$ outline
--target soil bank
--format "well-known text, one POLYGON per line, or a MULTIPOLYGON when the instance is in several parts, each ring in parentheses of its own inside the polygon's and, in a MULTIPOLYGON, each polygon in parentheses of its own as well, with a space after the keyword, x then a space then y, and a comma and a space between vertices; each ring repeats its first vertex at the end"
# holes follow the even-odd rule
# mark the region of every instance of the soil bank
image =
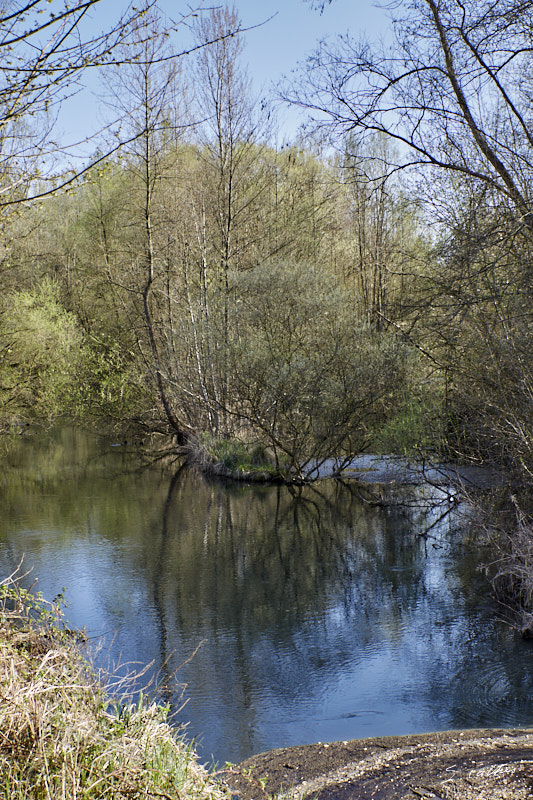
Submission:
POLYGON ((237 766, 223 771, 223 777, 238 800, 262 800, 274 794, 283 793, 289 800, 307 795, 318 800, 415 800, 419 798, 449 800, 524 800, 533 798, 533 729, 492 729, 488 730, 467 730, 395 737, 384 737, 295 747, 271 751, 254 756, 237 766))

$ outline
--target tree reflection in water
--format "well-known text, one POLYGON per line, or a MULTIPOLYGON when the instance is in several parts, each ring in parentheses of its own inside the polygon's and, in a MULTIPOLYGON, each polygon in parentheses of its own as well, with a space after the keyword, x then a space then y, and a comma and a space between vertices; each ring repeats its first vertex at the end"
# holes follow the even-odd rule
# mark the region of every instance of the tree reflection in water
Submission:
POLYGON ((145 664, 153 660, 164 700, 180 710, 184 682, 189 703, 176 714, 180 722, 190 721, 189 735, 199 736, 205 758, 238 760, 265 748, 322 740, 480 725, 528 724, 533 712, 531 647, 497 622, 483 578, 475 570, 481 554, 466 539, 453 498, 433 489, 386 488, 371 490, 358 484, 326 481, 308 487, 248 486, 210 481, 184 467, 170 475, 159 468, 141 469, 134 455, 76 431, 62 431, 48 441, 25 442, 7 458, 0 528, 0 561, 7 570, 24 552, 42 591, 51 597, 65 585, 69 620, 107 638, 110 657, 145 664))

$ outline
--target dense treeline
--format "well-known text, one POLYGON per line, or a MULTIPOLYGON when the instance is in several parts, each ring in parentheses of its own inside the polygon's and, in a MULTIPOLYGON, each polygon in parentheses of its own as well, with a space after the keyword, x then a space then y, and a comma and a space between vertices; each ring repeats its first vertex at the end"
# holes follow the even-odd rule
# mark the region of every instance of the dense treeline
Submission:
POLYGON ((398 319, 413 292, 411 271, 426 247, 415 213, 399 188, 382 198, 363 185, 351 166, 295 146, 277 150, 260 142, 249 144, 245 162, 232 177, 232 195, 227 222, 219 164, 211 165, 204 143, 171 139, 160 148, 156 176, 146 205, 146 182, 136 154, 104 164, 69 192, 14 219, 2 322, 8 348, 4 352, 4 418, 7 422, 33 414, 52 420, 62 414, 103 417, 120 426, 132 423, 176 437, 180 445, 197 441, 210 446, 229 437, 268 448, 275 467, 293 469, 309 460, 378 446, 410 447, 429 437, 421 420, 414 419, 412 403, 423 417, 433 396, 439 414, 439 379, 416 350, 386 319, 398 319))
MULTIPOLYGON (((131 142, 71 185, 69 190, 6 221, 3 326, 5 339, 3 409, 6 423, 32 414, 52 420, 60 414, 104 418, 117 425, 135 424, 167 435, 179 445, 210 453, 232 466, 241 456, 269 471, 304 477, 311 465, 332 455, 342 457, 372 446, 409 448, 434 439, 424 421, 440 415, 440 378, 397 327, 416 290, 413 279, 427 249, 417 209, 398 180, 375 180, 352 151, 336 157, 302 144, 274 148, 267 110, 253 106, 244 72, 238 67, 242 37, 223 38, 239 24, 235 10, 217 9, 196 22, 196 37, 203 46, 190 66, 195 86, 187 88, 174 60, 167 63, 167 37, 155 13, 147 14, 136 34, 144 56, 108 78, 131 142)), ((377 139, 367 153, 369 170, 387 145, 377 139)))
MULTIPOLYGON (((525 11, 517 10, 513 26, 502 27, 502 16, 474 17, 456 34, 455 4, 416 0, 403 24, 404 37, 376 71, 371 58, 359 61, 356 46, 345 39, 345 52, 319 52, 309 76, 312 91, 340 127, 335 150, 324 150, 310 140, 277 148, 269 108, 254 103, 240 58, 244 42, 236 9, 220 8, 201 14, 193 23, 198 50, 187 59, 173 58, 169 33, 155 7, 148 6, 118 43, 106 72, 107 102, 122 120, 123 146, 71 181, 67 193, 5 211, 3 220, 2 415, 5 425, 34 416, 52 420, 61 415, 104 418, 117 425, 134 424, 169 435, 179 444, 212 447, 229 438, 267 450, 273 469, 297 472, 314 460, 371 448, 397 451, 447 448, 458 457, 496 461, 527 473, 531 468, 530 248, 528 156, 531 141, 527 122, 528 74, 522 61, 493 72, 511 44, 518 49, 525 11), (421 162, 445 169, 403 178, 408 144, 421 162), (474 121, 464 86, 487 96, 487 106, 474 121), (413 69, 424 82, 423 49, 435 67, 424 94, 413 82, 413 69), (524 73, 515 97, 505 93, 504 68, 524 73), (492 85, 510 116, 512 135, 499 123, 492 85), (409 111, 391 124, 385 114, 401 102, 409 111), (426 126, 426 117, 440 123, 440 139, 426 126), (368 89, 373 75, 381 106, 368 89), (489 28, 490 44, 475 42, 489 28), (457 73, 454 46, 464 58, 457 73), (424 23, 422 41, 415 21, 424 23)), ((25 189, 39 195, 38 177, 25 189)), ((296 99, 312 106, 301 86, 296 99)))
MULTIPOLYGON (((107 102, 121 121, 122 147, 104 143, 89 171, 55 177, 70 188, 33 204, 19 201, 49 192, 37 170, 4 150, 2 204, 1 419, 5 428, 33 417, 50 420, 66 415, 159 433, 174 446, 224 464, 229 470, 248 467, 300 479, 329 455, 341 459, 364 449, 423 453, 495 463, 508 471, 514 495, 504 492, 502 530, 529 530, 529 483, 533 467, 532 163, 531 100, 533 93, 531 2, 459 3, 454 0, 412 0, 399 6, 393 43, 381 52, 347 38, 320 48, 300 86, 287 89, 290 99, 328 116, 334 147, 319 146, 317 137, 278 147, 270 109, 254 102, 240 56, 244 42, 236 9, 216 8, 192 20, 197 50, 186 58, 172 58, 172 37, 151 3, 115 37, 112 51, 98 39, 106 69, 107 102)), ((11 93, 31 90, 6 84, 2 102, 12 143, 20 140, 20 153, 32 150, 20 116, 10 123, 11 93)), ((496 578, 508 587, 516 581, 515 553, 507 551, 496 578)), ((533 574, 527 559, 519 564, 524 573, 533 574)))

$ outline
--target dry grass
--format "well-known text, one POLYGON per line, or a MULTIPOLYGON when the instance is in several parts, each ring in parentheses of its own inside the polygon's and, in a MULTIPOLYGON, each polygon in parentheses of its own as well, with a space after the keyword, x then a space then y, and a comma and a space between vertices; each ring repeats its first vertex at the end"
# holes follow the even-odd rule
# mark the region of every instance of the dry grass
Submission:
POLYGON ((74 635, 64 628, 58 608, 44 602, 41 597, 24 590, 12 576, 0 585, 0 797, 12 800, 69 800, 101 798, 197 798, 201 800, 224 800, 228 793, 197 761, 193 749, 177 736, 166 722, 164 709, 152 703, 122 706, 109 713, 109 699, 79 650, 74 635))

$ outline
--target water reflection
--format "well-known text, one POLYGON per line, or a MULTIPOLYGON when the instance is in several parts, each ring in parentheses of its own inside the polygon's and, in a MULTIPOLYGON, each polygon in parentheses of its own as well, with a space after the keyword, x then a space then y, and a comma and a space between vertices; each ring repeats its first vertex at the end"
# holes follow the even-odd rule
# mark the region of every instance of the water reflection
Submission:
POLYGON ((188 703, 177 715, 200 740, 205 758, 238 760, 266 748, 306 742, 479 725, 529 724, 533 717, 531 644, 520 640, 496 621, 481 576, 474 570, 479 556, 464 542, 445 501, 432 506, 420 491, 404 490, 397 497, 363 495, 357 485, 326 482, 294 491, 284 487, 225 486, 185 469, 169 474, 159 468, 143 469, 127 448, 115 448, 79 431, 61 430, 49 439, 22 440, 6 454, 1 505, 0 560, 5 573, 23 554, 45 595, 53 596, 65 586, 70 622, 106 639, 111 659, 149 663, 165 680, 164 697, 179 709, 182 681, 187 682, 188 703))

